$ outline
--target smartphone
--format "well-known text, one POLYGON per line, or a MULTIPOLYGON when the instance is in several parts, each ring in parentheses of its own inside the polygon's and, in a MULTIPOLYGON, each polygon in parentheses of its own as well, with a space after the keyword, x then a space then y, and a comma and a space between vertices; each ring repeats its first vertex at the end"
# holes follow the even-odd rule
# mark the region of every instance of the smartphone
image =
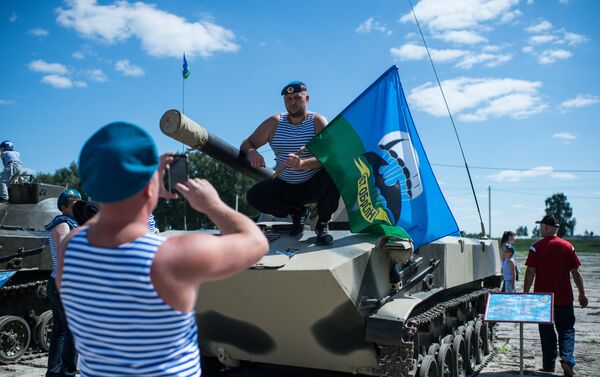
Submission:
POLYGON ((188 179, 188 164, 187 155, 183 154, 173 154, 173 160, 170 165, 168 172, 167 185, 168 190, 172 193, 176 193, 177 192, 175 188, 178 183, 185 183, 188 179))

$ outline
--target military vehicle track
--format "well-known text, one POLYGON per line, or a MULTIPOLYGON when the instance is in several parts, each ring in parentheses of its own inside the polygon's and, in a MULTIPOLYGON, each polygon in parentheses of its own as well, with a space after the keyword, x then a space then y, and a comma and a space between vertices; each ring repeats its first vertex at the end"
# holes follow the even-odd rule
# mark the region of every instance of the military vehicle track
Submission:
POLYGON ((483 299, 491 289, 482 289, 443 302, 435 303, 424 303, 414 309, 416 314, 409 318, 405 324, 401 336, 402 346, 379 346, 380 354, 378 363, 380 367, 379 376, 384 377, 411 376, 464 376, 468 374, 474 375, 485 366, 491 357, 484 357, 491 354, 493 348, 491 344, 492 333, 487 324, 482 322, 481 313, 472 320, 451 330, 439 343, 435 342, 430 344, 426 354, 414 354, 415 349, 420 347, 414 343, 418 340, 418 329, 440 319, 445 323, 450 310, 458 309, 462 305, 475 305, 483 299), (438 375, 438 369, 442 369, 442 373, 438 375))

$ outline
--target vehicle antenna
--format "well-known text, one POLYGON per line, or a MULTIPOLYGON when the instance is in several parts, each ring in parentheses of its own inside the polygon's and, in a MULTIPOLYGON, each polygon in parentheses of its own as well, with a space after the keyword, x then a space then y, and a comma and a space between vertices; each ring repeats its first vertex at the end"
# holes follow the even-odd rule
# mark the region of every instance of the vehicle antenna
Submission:
POLYGON ((424 45, 427 52, 428 57, 432 67, 440 90, 448 113, 461 151, 462 156, 469 180, 471 188, 474 198, 480 220, 481 230, 481 234, 483 238, 485 235, 485 230, 479 205, 477 197, 475 192, 474 187, 469 168, 460 139, 454 120, 441 85, 439 77, 426 42, 421 28, 418 20, 411 0, 408 0, 410 7, 416 23, 424 45))

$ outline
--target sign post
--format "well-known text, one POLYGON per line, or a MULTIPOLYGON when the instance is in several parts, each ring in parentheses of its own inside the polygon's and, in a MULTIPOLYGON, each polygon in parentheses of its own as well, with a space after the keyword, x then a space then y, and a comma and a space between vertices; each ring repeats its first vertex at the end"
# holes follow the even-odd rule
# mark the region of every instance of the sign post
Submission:
POLYGON ((519 323, 520 343, 520 376, 523 376, 523 323, 553 323, 554 317, 553 306, 554 298, 553 293, 522 293, 490 292, 488 294, 484 320, 488 322, 500 322, 519 323))

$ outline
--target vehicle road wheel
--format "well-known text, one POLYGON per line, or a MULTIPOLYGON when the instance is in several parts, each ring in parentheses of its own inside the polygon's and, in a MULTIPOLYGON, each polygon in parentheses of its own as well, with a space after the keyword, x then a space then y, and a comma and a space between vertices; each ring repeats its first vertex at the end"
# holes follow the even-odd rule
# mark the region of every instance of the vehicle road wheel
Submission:
POLYGON ((439 377, 454 377, 454 365, 452 347, 450 343, 445 343, 441 345, 441 346, 438 352, 437 361, 439 372, 439 377))
POLYGON ((477 342, 477 336, 473 325, 469 324, 466 329, 465 334, 465 339, 467 355, 466 364, 466 370, 467 374, 471 374, 474 370, 476 366, 477 342))
POLYGON ((468 355, 467 354, 466 345, 464 339, 460 334, 454 337, 452 344, 453 353, 454 369, 454 377, 466 377, 466 373, 467 359, 468 355))
POLYGON ((440 348, 440 346, 438 343, 434 343, 432 344, 431 344, 428 350, 427 354, 435 357, 438 352, 440 348))
POLYGON ((423 359, 421 366, 419 370, 419 377, 438 377, 438 369, 436 361, 434 357, 430 355, 426 355, 423 359))
POLYGON ((48 310, 40 315, 37 320, 34 329, 34 338, 36 342, 42 351, 47 352, 49 351, 49 347, 50 341, 52 335, 53 319, 53 314, 51 310, 48 310))
POLYGON ((484 358, 484 348, 486 340, 486 335, 484 329, 484 324, 479 318, 475 325, 475 332, 477 340, 476 350, 477 348, 476 357, 476 362, 478 365, 482 363, 484 358))
POLYGON ((28 324, 23 318, 14 316, 2 316, 0 319, 0 362, 7 364, 14 363, 23 356, 29 346, 31 338, 31 331, 28 324))

